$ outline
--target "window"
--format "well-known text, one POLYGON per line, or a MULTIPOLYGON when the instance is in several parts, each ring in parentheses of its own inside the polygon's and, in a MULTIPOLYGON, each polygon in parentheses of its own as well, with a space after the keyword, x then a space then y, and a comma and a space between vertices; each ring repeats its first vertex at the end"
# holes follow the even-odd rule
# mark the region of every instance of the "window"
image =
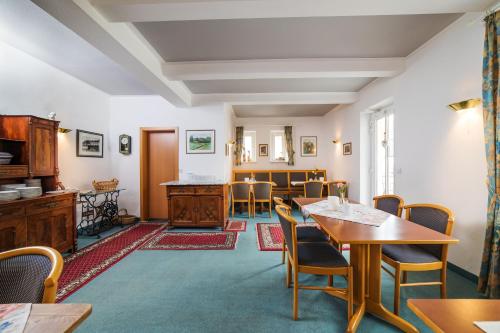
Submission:
POLYGON ((374 113, 371 118, 370 127, 372 134, 372 186, 374 195, 394 194, 394 115, 392 111, 392 107, 388 107, 374 113))
POLYGON ((283 130, 277 130, 271 131, 270 154, 270 162, 288 162, 288 157, 286 148, 286 144, 285 135, 283 130))
POLYGON ((244 130, 243 140, 242 159, 243 163, 256 162, 256 132, 254 131, 248 131, 244 130))

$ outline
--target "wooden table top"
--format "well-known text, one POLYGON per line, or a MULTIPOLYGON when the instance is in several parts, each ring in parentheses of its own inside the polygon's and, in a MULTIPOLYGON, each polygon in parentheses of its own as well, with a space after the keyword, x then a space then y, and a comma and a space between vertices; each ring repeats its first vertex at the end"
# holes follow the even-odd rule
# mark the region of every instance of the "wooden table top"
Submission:
MULTIPOLYGON (((458 240, 454 238, 435 231, 392 215, 388 216, 380 226, 371 226, 312 214, 311 217, 337 242, 345 244, 443 244, 451 244, 458 243, 458 240)), ((319 198, 294 198, 293 200, 301 207, 305 205, 324 200, 319 198)))
POLYGON ((31 310, 24 332, 25 333, 43 333, 50 332, 54 333, 67 332, 72 332, 92 313, 92 306, 89 304, 33 304, 31 310))
POLYGON ((473 324, 474 321, 500 321, 500 300, 480 299, 408 299, 408 307, 435 332, 479 333, 484 332, 473 324))

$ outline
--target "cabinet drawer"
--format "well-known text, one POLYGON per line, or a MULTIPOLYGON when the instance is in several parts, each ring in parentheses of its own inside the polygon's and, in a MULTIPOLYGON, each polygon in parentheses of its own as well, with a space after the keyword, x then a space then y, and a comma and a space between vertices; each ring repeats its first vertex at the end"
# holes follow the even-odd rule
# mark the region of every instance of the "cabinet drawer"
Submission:
POLYGON ((222 194, 223 192, 223 188, 220 186, 201 186, 203 187, 198 187, 196 188, 196 192, 197 194, 208 195, 215 195, 222 194))
POLYGON ((168 187, 168 194, 171 195, 190 195, 195 194, 195 187, 187 186, 176 186, 172 187, 168 187))
POLYGON ((26 165, 0 165, 0 178, 4 179, 9 178, 24 178, 28 177, 28 166, 26 165))
POLYGON ((32 215, 50 211, 54 209, 72 206, 73 202, 72 198, 52 198, 48 200, 41 200, 37 202, 34 202, 28 205, 26 209, 26 215, 32 215))
POLYGON ((0 220, 3 219, 8 219, 25 215, 25 208, 23 207, 18 206, 14 205, 8 205, 10 206, 0 207, 0 220))

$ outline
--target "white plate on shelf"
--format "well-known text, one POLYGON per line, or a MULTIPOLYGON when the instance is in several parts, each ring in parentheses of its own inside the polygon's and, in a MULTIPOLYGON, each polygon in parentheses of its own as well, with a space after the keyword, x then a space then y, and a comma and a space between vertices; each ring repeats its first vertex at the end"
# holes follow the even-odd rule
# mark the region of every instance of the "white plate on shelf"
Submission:
POLYGON ((46 194, 59 194, 67 192, 64 190, 55 190, 53 191, 47 191, 46 194))

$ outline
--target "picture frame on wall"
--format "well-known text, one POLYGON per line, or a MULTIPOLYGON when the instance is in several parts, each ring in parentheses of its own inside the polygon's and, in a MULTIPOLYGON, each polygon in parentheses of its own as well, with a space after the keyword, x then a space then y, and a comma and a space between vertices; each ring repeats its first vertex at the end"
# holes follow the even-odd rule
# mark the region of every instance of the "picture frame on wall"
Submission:
POLYGON ((215 130, 186 130, 186 154, 215 154, 215 130))
POLYGON ((317 155, 317 137, 315 136, 301 136, 300 138, 301 152, 301 156, 304 157, 316 157, 317 155))
POLYGON ((351 142, 343 144, 343 155, 351 155, 352 153, 352 143, 351 142))
POLYGON ((269 152, 268 154, 268 144, 259 144, 259 156, 268 156, 269 152))
POLYGON ((104 136, 103 134, 77 129, 76 146, 76 153, 77 157, 86 157, 103 158, 103 146, 104 136))

